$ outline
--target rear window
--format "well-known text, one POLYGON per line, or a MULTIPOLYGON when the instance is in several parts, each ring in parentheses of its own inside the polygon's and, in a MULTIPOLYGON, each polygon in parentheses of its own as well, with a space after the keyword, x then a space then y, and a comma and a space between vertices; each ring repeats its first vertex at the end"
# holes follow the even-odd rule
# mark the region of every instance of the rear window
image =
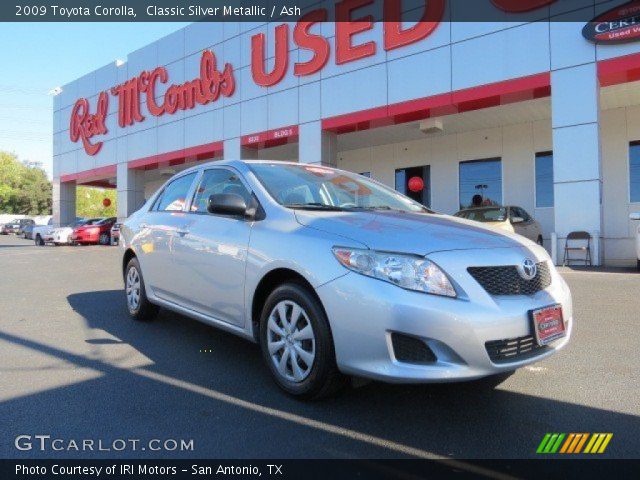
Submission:
POLYGON ((480 209, 466 210, 456 213, 455 216, 471 220, 482 222, 501 222, 506 220, 507 216, 507 208, 492 208, 490 209, 480 209))

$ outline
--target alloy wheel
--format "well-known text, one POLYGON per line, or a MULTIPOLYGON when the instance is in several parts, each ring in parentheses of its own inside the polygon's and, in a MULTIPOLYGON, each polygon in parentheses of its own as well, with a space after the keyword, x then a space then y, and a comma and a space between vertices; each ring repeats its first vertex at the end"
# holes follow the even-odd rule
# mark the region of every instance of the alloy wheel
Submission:
POLYGON ((314 332, 311 323, 307 314, 301 306, 290 300, 284 300, 275 305, 269 316, 267 327, 267 344, 269 355, 275 366, 276 370, 280 376, 289 381, 298 383, 304 381, 310 373, 314 363, 316 342, 314 332))
POLYGON ((140 302, 140 289, 141 285, 139 272, 135 267, 131 267, 127 273, 126 284, 126 289, 127 303, 130 311, 135 312, 139 308, 140 302))

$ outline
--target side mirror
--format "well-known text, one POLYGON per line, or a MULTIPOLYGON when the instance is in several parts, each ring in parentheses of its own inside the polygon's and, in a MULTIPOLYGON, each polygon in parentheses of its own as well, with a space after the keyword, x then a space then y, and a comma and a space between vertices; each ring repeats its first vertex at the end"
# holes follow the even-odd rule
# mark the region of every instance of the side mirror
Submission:
POLYGON ((629 217, 632 220, 640 220, 640 212, 635 212, 637 213, 631 213, 629 217))
POLYGON ((525 220, 521 217, 516 216, 511 218, 511 223, 514 224, 523 223, 524 221, 525 220))
POLYGON ((247 205, 243 197, 239 195, 231 193, 226 194, 214 194, 209 197, 207 209, 209 213, 215 214, 235 216, 245 216, 247 213, 247 205))

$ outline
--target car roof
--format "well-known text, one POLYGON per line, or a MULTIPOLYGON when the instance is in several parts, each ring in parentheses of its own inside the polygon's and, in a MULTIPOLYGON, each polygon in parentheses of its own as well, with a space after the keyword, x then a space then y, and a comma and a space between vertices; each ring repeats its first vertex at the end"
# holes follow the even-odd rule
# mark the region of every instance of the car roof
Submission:
POLYGON ((508 205, 501 205, 499 206, 486 206, 476 207, 466 208, 459 211, 460 212, 472 211, 483 210, 499 209, 506 208, 511 208, 514 206, 508 205))
MULTIPOLYGON (((302 164, 298 162, 286 161, 264 159, 254 160, 246 160, 230 159, 228 160, 216 160, 202 163, 179 172, 179 174, 185 174, 200 170, 201 169, 212 167, 227 166, 239 168, 245 168, 252 164, 266 164, 289 165, 293 165, 298 166, 302 164)), ((326 167, 330 169, 335 167, 326 167)))

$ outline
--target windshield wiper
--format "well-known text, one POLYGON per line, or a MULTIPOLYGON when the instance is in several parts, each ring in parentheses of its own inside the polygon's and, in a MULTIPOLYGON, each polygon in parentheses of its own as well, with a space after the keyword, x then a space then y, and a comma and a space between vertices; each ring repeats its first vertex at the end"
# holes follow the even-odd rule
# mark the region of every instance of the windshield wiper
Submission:
POLYGON ((336 206, 329 205, 320 203, 302 203, 304 204, 297 203, 292 204, 284 204, 285 207, 295 209, 323 210, 328 211, 346 211, 346 209, 336 206))
POLYGON ((377 210, 384 210, 388 211, 392 210, 396 210, 400 211, 399 209, 395 209, 391 207, 387 206, 359 206, 355 207, 351 207, 348 209, 353 210, 372 210, 370 211, 377 210))
POLYGON ((349 210, 354 210, 377 211, 392 211, 404 213, 434 213, 425 207, 420 211, 415 211, 398 208, 391 207, 386 205, 381 205, 379 206, 361 206, 349 208, 349 210))

